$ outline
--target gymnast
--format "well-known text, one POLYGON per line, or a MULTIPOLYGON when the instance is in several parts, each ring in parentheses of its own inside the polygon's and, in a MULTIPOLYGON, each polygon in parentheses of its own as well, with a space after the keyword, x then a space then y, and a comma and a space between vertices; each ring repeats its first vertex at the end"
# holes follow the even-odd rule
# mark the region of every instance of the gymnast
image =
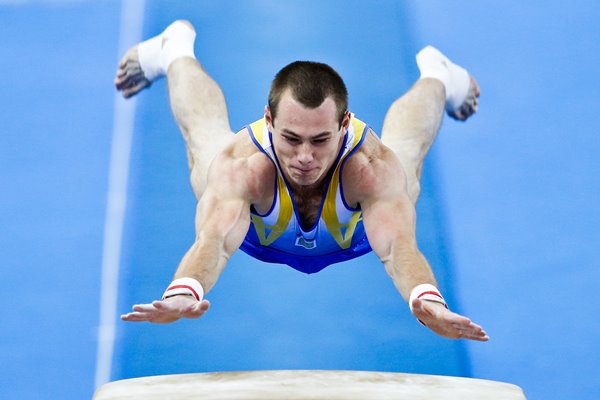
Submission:
POLYGON ((203 297, 215 284, 233 252, 239 249, 262 261, 285 264, 303 273, 316 273, 331 264, 352 259, 374 250, 414 316, 423 324, 442 337, 488 341, 488 335, 479 325, 449 309, 439 290, 431 268, 417 246, 415 205, 419 195, 422 163, 436 136, 445 113, 463 122, 478 110, 479 85, 469 73, 430 45, 415 56, 421 75, 408 92, 394 102, 386 114, 380 139, 369 126, 348 110, 348 96, 344 82, 335 70, 326 64, 304 61, 293 62, 279 71, 272 82, 263 117, 234 134, 230 128, 224 95, 218 85, 201 66, 194 54, 195 29, 189 21, 179 20, 171 24, 160 34, 129 49, 119 64, 115 85, 125 98, 132 97, 158 79, 166 76, 172 112, 185 140, 192 187, 197 200, 195 242, 183 257, 161 300, 133 306, 133 311, 120 317, 126 321, 173 322, 181 318, 199 318, 209 309, 211 303, 203 297))

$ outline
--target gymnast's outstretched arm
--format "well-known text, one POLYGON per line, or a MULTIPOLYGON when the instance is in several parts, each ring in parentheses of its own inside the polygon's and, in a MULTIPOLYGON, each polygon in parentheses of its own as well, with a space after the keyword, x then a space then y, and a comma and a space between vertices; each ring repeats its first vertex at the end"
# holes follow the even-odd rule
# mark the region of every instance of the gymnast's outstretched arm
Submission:
POLYGON ((436 287, 435 277, 427 261, 418 248, 416 240, 416 215, 415 208, 407 190, 406 176, 400 162, 393 152, 384 146, 378 146, 373 154, 377 155, 372 157, 357 158, 353 167, 362 178, 351 181, 356 183, 350 188, 351 192, 360 194, 352 196, 360 203, 363 213, 363 222, 371 246, 382 262, 398 290, 408 303, 415 317, 426 326, 439 335, 450 338, 462 338, 486 342, 489 338, 482 328, 465 317, 450 311, 436 287))
MULTIPOLYGON (((250 184, 252 180, 252 168, 248 168, 248 158, 234 159, 227 150, 223 154, 218 156, 209 170, 207 188, 197 205, 196 222, 196 238, 194 243, 184 256, 179 264, 174 279, 191 278, 200 283, 204 293, 210 291, 225 267, 231 254, 239 248, 249 228, 251 196, 250 184)), ((198 318, 208 310, 210 303, 202 298, 202 294, 197 298, 182 293, 146 304, 134 305, 133 311, 120 317, 126 321, 162 323, 170 323, 182 318, 198 318)))

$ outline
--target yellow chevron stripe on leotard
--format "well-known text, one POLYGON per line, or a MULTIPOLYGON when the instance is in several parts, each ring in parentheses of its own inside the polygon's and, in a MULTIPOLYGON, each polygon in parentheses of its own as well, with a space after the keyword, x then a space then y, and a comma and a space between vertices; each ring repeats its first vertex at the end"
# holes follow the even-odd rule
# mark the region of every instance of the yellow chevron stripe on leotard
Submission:
MULTIPOLYGON (((293 203, 287 189, 281 173, 277 173, 277 191, 274 195, 275 206, 279 211, 276 223, 269 225, 265 223, 262 217, 254 214, 251 215, 251 220, 254 226, 261 245, 268 246, 280 237, 285 231, 288 226, 293 214, 293 203)), ((260 144, 264 146, 266 138, 265 132, 266 122, 264 117, 250 125, 255 138, 260 144)))
POLYGON ((325 223, 329 232, 342 249, 347 249, 351 244, 354 233, 357 225, 362 219, 362 211, 354 211, 349 222, 345 224, 340 223, 337 212, 340 206, 344 207, 338 199, 338 192, 340 181, 340 172, 343 161, 360 142, 365 134, 365 123, 353 117, 351 121, 353 126, 355 134, 351 150, 346 153, 338 163, 327 191, 326 197, 321 217, 325 223))

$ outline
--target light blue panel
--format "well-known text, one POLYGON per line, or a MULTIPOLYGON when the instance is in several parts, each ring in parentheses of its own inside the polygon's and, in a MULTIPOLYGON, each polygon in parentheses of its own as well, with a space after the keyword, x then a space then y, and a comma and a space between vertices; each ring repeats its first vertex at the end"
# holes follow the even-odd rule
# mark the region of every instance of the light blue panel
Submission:
MULTIPOLYGON (((285 368, 382 370, 457 375, 469 375, 469 369, 462 343, 438 338, 416 322, 375 256, 333 266, 313 276, 303 275, 287 267, 259 263, 240 253, 235 255, 213 291, 208 296, 214 307, 199 321, 182 321, 169 326, 120 323, 113 378, 184 372, 285 368)), ((157 34, 175 18, 189 18, 198 28, 197 53, 204 66, 221 85, 228 101, 232 127, 237 129, 261 116, 271 79, 279 68, 296 59, 311 59, 327 62, 340 71, 349 86, 351 109, 379 130, 388 105, 416 79, 413 39, 410 27, 411 16, 395 1, 383 1, 372 7, 360 2, 230 2, 215 4, 149 3, 146 16, 146 35, 157 34)), ((124 312, 134 303, 149 301, 161 295, 182 255, 192 243, 194 202, 189 183, 183 142, 169 113, 164 81, 140 96, 129 204, 120 304, 124 312)), ((435 179, 427 176, 420 227, 423 249, 430 258, 449 297, 453 298, 451 284, 446 281, 450 262, 444 243, 443 215, 436 211, 435 179)))
POLYGON ((465 125, 447 123, 436 147, 456 265, 458 293, 467 314, 482 322, 492 339, 488 344, 470 344, 474 376, 509 381, 521 385, 530 399, 596 399, 600 397, 600 376, 595 372, 600 361, 600 349, 595 340, 600 335, 599 300, 595 294, 600 275, 598 250, 600 218, 597 205, 600 194, 599 132, 600 82, 597 76, 600 66, 600 5, 592 0, 568 2, 548 1, 521 2, 423 1, 415 3, 420 45, 432 42, 447 52, 449 56, 470 67, 482 86, 481 109, 479 115, 465 125))
POLYGON ((0 5, 0 47, 2 54, 0 65, 0 112, 2 123, 0 138, 0 256, 2 261, 0 287, 4 301, 0 339, 0 399, 89 399, 92 393, 96 350, 96 327, 98 323, 99 274, 109 153, 112 123, 113 92, 111 84, 115 61, 118 30, 119 3, 47 2, 16 2, 12 5, 0 5))

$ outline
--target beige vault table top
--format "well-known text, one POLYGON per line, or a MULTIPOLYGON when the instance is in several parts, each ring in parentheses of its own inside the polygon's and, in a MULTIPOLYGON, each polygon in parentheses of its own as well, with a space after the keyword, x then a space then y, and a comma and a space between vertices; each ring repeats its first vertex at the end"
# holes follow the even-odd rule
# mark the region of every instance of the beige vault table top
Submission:
POLYGON ((138 399, 161 400, 204 399, 258 399, 262 400, 275 399, 357 399, 364 400, 377 399, 444 400, 449 399, 472 400, 524 400, 525 396, 519 387, 511 384, 477 379, 426 375, 380 372, 310 370, 279 370, 273 371, 228 372, 169 375, 129 379, 108 383, 99 388, 94 396, 94 400, 138 399))

